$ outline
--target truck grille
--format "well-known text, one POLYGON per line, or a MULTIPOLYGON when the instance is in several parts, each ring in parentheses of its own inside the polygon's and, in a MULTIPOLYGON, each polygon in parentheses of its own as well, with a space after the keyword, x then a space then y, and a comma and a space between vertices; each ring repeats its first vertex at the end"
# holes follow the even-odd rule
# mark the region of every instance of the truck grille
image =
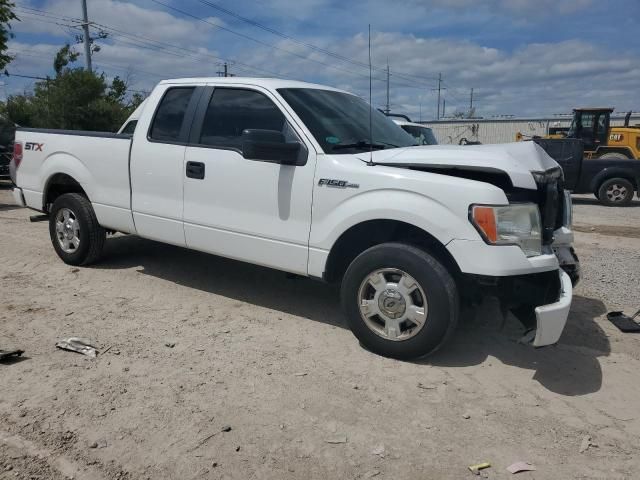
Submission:
POLYGON ((547 245, 552 243, 554 231, 562 227, 564 216, 564 190, 563 179, 554 174, 551 174, 537 179, 538 193, 538 198, 537 203, 540 210, 542 225, 542 236, 543 244, 547 245))

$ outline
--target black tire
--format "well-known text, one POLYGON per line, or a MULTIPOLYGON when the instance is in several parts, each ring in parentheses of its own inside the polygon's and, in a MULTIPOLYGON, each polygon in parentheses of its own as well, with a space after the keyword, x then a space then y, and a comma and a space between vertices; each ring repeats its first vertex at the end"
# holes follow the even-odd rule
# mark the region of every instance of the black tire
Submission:
POLYGON ((460 304, 457 286, 451 274, 440 262, 423 250, 406 244, 396 243, 385 243, 371 248, 360 254, 349 266, 342 281, 341 292, 342 307, 352 331, 366 349, 383 356, 406 360, 424 357, 436 351, 450 338, 456 327, 459 316, 460 304), (413 277, 425 293, 427 306, 426 317, 423 326, 415 335, 403 340, 391 340, 376 333, 368 326, 360 312, 360 287, 368 276, 377 270, 387 268, 398 269, 413 277))
POLYGON ((632 201, 634 194, 634 186, 629 180, 622 178, 610 178, 612 179, 605 180, 598 189, 596 195, 601 204, 608 206, 628 206, 632 201))
POLYGON ((596 158, 601 159, 621 160, 633 158, 625 154, 620 152, 609 152, 601 155, 596 158))
POLYGON ((54 202, 49 215, 49 228, 51 240, 54 248, 59 257, 67 264, 76 266, 92 264, 100 258, 106 237, 106 232, 99 224, 91 204, 87 198, 80 194, 74 193, 70 193, 59 196, 54 202), (73 213, 74 219, 79 226, 79 244, 73 252, 66 252, 60 243, 56 226, 58 214, 62 209, 68 209, 73 213))

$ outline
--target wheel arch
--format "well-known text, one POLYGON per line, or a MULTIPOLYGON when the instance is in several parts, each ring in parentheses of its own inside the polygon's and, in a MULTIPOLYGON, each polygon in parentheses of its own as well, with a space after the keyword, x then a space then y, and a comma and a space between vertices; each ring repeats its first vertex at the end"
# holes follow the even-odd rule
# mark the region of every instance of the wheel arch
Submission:
POLYGON ((349 265, 356 257, 369 248, 383 243, 394 242, 401 242, 421 248, 427 251, 437 259, 456 277, 460 274, 460 269, 455 259, 442 243, 433 235, 418 226, 400 220, 381 218, 363 221, 351 226, 340 235, 330 250, 327 258, 323 275, 324 281, 335 282, 341 279, 349 265))
POLYGON ((596 194, 605 181, 615 178, 621 178, 630 181, 637 192, 640 188, 640 179, 634 176, 633 173, 625 169, 617 168, 606 168, 596 175, 591 182, 590 191, 596 194))
POLYGON ((625 155, 629 159, 634 159, 633 151, 632 148, 627 146, 621 147, 600 146, 596 149, 594 158, 598 158, 603 155, 607 153, 620 153, 625 155))
POLYGON ((89 199, 87 193, 80 183, 72 176, 66 173, 57 172, 48 177, 43 190, 43 211, 49 211, 50 207, 60 195, 70 193, 78 193, 89 199))
POLYGON ((42 179, 41 190, 43 193, 42 200, 42 204, 43 211, 48 211, 48 206, 51 205, 57 196, 66 193, 80 193, 89 199, 93 197, 90 185, 92 185, 93 176, 88 169, 79 159, 72 155, 65 153, 58 152, 50 155, 44 161, 41 168, 42 172, 42 179), (57 194, 56 197, 51 198, 51 194, 57 194))

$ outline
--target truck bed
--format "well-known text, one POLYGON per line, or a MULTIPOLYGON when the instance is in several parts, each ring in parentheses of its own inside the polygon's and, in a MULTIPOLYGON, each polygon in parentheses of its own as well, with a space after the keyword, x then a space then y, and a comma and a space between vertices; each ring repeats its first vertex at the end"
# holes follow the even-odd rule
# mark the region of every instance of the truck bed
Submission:
POLYGON ((16 142, 23 142, 23 159, 18 170, 17 184, 21 186, 27 206, 37 210, 45 210, 47 201, 46 197, 47 181, 53 174, 68 175, 78 181, 91 200, 100 224, 111 229, 128 232, 134 231, 130 207, 129 155, 132 135, 106 132, 95 132, 68 130, 18 128, 16 132, 16 142))

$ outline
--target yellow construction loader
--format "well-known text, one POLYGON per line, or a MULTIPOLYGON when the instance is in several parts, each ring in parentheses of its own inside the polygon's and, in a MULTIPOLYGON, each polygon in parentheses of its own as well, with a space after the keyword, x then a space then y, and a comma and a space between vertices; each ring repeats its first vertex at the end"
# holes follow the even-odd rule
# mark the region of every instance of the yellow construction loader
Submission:
MULTIPOLYGON (((614 108, 579 108, 573 110, 573 119, 570 127, 566 135, 559 134, 549 135, 543 138, 574 138, 583 140, 585 158, 599 158, 624 159, 629 158, 640 159, 640 125, 629 126, 631 111, 626 115, 623 127, 610 126, 610 118, 614 108)), ((528 137, 519 132, 516 135, 516 140, 520 141, 528 137)))

